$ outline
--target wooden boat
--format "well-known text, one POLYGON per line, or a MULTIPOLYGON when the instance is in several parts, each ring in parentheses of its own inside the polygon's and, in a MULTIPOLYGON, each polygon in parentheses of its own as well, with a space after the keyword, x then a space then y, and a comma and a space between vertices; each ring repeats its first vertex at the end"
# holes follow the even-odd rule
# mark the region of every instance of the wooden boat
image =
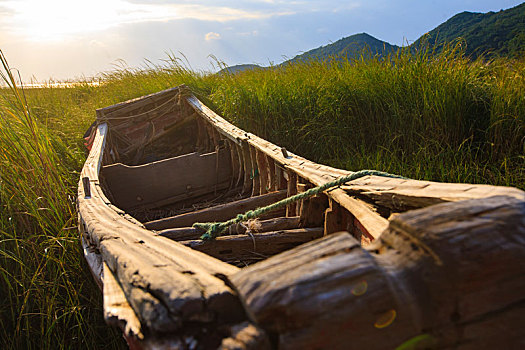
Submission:
POLYGON ((223 221, 353 173, 314 163, 230 124, 211 110, 182 86, 97 110, 97 119, 86 138, 90 152, 82 172, 78 193, 79 222, 86 259, 104 295, 104 317, 109 324, 120 326, 131 348, 221 349, 295 349, 488 348, 524 345, 523 328, 525 317, 525 193, 519 189, 481 185, 440 183, 367 175, 274 210, 255 220, 230 226, 224 235, 213 240, 200 240, 203 230, 192 226, 196 222, 223 221))

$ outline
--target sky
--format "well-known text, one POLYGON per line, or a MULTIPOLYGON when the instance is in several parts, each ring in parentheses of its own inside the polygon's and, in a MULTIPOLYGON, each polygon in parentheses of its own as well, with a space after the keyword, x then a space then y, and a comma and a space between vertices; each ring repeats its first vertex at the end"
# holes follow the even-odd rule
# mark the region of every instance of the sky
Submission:
POLYGON ((213 56, 228 65, 250 63, 263 65, 278 64, 301 53, 353 34, 365 32, 381 40, 398 45, 410 43, 459 12, 485 12, 511 8, 523 2, 514 0, 293 0, 150 0, 0 0, 0 47, 12 67, 17 68, 26 83, 32 79, 40 82, 50 80, 63 80, 95 77, 100 73, 120 66, 143 67, 147 60, 159 65, 170 56, 180 57, 188 67, 197 71, 217 71, 213 56))

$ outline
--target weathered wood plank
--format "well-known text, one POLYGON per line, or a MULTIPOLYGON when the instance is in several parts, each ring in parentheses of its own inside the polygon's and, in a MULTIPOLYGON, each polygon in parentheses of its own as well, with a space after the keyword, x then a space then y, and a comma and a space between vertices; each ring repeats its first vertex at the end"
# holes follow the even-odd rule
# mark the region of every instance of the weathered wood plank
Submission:
POLYGON ((256 149, 253 147, 249 147, 250 156, 252 164, 252 168, 253 170, 251 178, 252 178, 252 196, 256 196, 260 194, 261 194, 261 189, 260 182, 261 184, 260 175, 260 170, 257 162, 256 153, 256 149))
POLYGON ((246 268, 229 278, 239 293, 252 320, 268 331, 278 334, 280 349, 326 348, 335 349, 346 349, 350 343, 354 348, 373 349, 395 348, 419 336, 422 342, 432 339, 432 348, 492 348, 495 344, 506 349, 523 342, 520 331, 525 320, 523 291, 525 287, 523 257, 525 253, 525 200, 507 196, 495 196, 482 200, 471 200, 440 204, 394 216, 390 219, 388 228, 367 252, 359 247, 359 243, 347 234, 337 233, 303 245, 246 268))
POLYGON ((324 227, 325 235, 331 234, 337 232, 347 230, 343 222, 343 217, 340 206, 338 203, 331 199, 329 199, 329 207, 325 210, 324 217, 325 215, 324 223, 324 227))
POLYGON ((156 101, 170 101, 172 100, 174 104, 177 102, 177 98, 180 91, 180 87, 175 87, 170 89, 143 96, 123 102, 107 107, 97 109, 97 116, 102 116, 107 118, 111 118, 115 115, 121 116, 134 111, 146 105, 156 101))
POLYGON ((252 192, 252 188, 253 184, 252 177, 254 171, 252 165, 251 154, 249 150, 249 145, 244 142, 241 144, 244 169, 244 180, 242 194, 248 194, 252 192))
MULTIPOLYGON (((287 197, 290 197, 296 194, 297 194, 297 176, 294 172, 290 171, 285 172, 287 179, 287 197)), ((298 203, 295 202, 288 204, 286 210, 286 216, 296 216, 297 214, 297 204, 298 203)))
POLYGON ((125 336, 129 336, 144 340, 144 336, 141 329, 140 321, 128 302, 124 293, 118 282, 109 268, 106 263, 103 263, 103 298, 104 320, 109 324, 121 328, 125 336))
POLYGON ((274 191, 279 190, 276 175, 276 165, 273 159, 269 156, 265 154, 263 154, 266 160, 268 176, 269 186, 269 191, 274 191))
MULTIPOLYGON (((272 231, 300 228, 300 219, 299 215, 294 217, 278 217, 265 220, 258 219, 256 220, 250 220, 244 223, 230 226, 229 230, 227 232, 230 234, 244 234, 247 228, 253 233, 267 232, 272 231)), ((309 227, 316 227, 314 226, 306 226, 309 227)))
POLYGON ((192 240, 179 242, 182 244, 224 261, 239 260, 253 258, 255 255, 268 257, 289 249, 301 244, 323 236, 324 228, 307 228, 284 230, 270 232, 256 233, 252 233, 252 235, 234 235, 217 237, 214 241, 192 240))
POLYGON ((329 191, 330 197, 337 201, 342 207, 350 212, 356 219, 360 223, 362 231, 374 239, 377 239, 388 226, 388 221, 381 216, 371 208, 371 206, 364 202, 348 196, 344 190, 339 188, 329 191))
POLYGON ((239 161, 234 143, 228 140, 226 140, 226 149, 230 155, 232 171, 230 188, 233 188, 237 186, 239 179, 242 175, 240 169, 241 165, 239 161))
POLYGON ((238 187, 243 185, 244 173, 244 159, 242 155, 242 151, 241 146, 235 143, 230 141, 231 143, 232 148, 235 153, 236 158, 237 156, 237 161, 239 170, 238 173, 238 177, 236 180, 234 187, 238 187))
POLYGON ((276 186, 278 190, 287 188, 287 182, 284 175, 284 171, 281 167, 276 161, 275 164, 275 168, 276 186))
POLYGON ((231 333, 230 337, 223 339, 223 340, 219 349, 222 350, 267 350, 271 349, 271 344, 264 330, 248 322, 245 322, 231 327, 231 333))
MULTIPOLYGON (((253 220, 246 222, 248 223, 233 225, 227 231, 228 234, 244 234, 247 226, 251 232, 257 232, 255 233, 292 229, 299 228, 299 221, 300 217, 280 217, 266 220, 253 220)), ((178 241, 191 240, 195 240, 200 238, 204 232, 204 230, 191 227, 183 227, 179 228, 166 229, 156 233, 159 235, 174 240, 178 241)))
POLYGON ((350 194, 358 194, 370 198, 379 205, 393 209, 395 211, 402 211, 424 207, 445 202, 456 201, 478 198, 484 198, 497 195, 506 195, 518 198, 523 195, 518 189, 507 187, 485 185, 441 183, 426 181, 386 178, 375 176, 369 176, 355 180, 340 187, 350 194))
POLYGON ((147 229, 156 230, 178 227, 188 227, 192 225, 196 222, 217 222, 229 220, 238 214, 274 203, 284 198, 287 191, 277 191, 268 194, 244 199, 192 212, 148 222, 144 224, 147 229))
POLYGON ((301 208, 300 218, 301 218, 300 222, 301 227, 309 227, 322 226, 324 225, 325 217, 324 213, 328 206, 328 197, 322 193, 312 197, 307 200, 303 201, 301 208))
POLYGON ((190 197, 194 191, 201 193, 203 189, 207 193, 213 192, 216 185, 223 188, 225 183, 230 183, 231 175, 231 161, 228 153, 224 148, 218 152, 204 154, 193 153, 185 155, 138 166, 129 166, 122 164, 114 164, 103 167, 101 173, 110 189, 116 205, 125 210, 143 206, 147 206, 159 202, 165 205, 166 200, 190 197))

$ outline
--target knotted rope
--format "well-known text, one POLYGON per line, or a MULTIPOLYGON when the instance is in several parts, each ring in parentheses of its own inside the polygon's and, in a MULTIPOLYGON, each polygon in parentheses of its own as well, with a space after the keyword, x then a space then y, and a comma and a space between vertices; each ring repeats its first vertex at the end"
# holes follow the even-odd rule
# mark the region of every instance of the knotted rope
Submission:
POLYGON ((223 222, 194 223, 192 227, 207 230, 201 237, 202 240, 212 240, 221 235, 229 226, 252 219, 254 219, 266 213, 300 200, 303 200, 316 195, 324 191, 333 187, 340 186, 345 183, 365 176, 371 175, 395 178, 405 178, 401 176, 375 170, 361 170, 322 185, 284 199, 264 207, 258 208, 254 210, 250 210, 243 214, 239 214, 235 217, 227 221, 223 222))

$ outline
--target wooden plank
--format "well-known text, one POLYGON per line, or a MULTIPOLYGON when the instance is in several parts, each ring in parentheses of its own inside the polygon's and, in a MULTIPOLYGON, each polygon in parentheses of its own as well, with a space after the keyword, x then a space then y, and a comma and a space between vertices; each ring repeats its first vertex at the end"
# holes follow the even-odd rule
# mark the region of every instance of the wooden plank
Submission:
POLYGON ((350 343, 357 348, 370 349, 383 349, 402 342, 404 334, 395 333, 404 328, 414 331, 414 327, 409 319, 399 318, 389 328, 395 332, 386 332, 373 326, 390 309, 398 310, 402 306, 383 271, 377 265, 373 256, 360 248, 359 242, 346 233, 337 233, 298 247, 243 269, 230 279, 237 289, 252 320, 270 333, 276 334, 279 349, 300 349, 309 348, 346 349, 350 343))
MULTIPOLYGON (((313 185, 302 182, 305 180, 301 179, 298 179, 298 181, 296 185, 296 193, 298 194, 306 192, 309 189, 313 187, 311 186, 313 185)), ((299 216, 303 217, 305 216, 306 206, 304 206, 305 200, 300 200, 296 202, 296 214, 299 216)))
MULTIPOLYGON (((229 234, 244 234, 247 226, 251 232, 256 232, 256 233, 299 228, 299 217, 280 217, 266 220, 251 220, 243 224, 232 225, 227 232, 229 234)), ((157 232, 158 235, 177 241, 190 240, 195 240, 200 238, 204 232, 202 229, 190 227, 177 228, 167 229, 157 232)))
POLYGON ((355 180, 340 188, 351 194, 358 194, 369 198, 379 205, 390 208, 395 211, 404 211, 428 206, 445 202, 456 201, 477 198, 483 198, 498 195, 507 195, 518 198, 523 195, 520 191, 514 188, 483 185, 440 183, 425 181, 397 179, 387 179, 376 176, 371 176, 355 180))
POLYGON ((265 154, 264 153, 264 157, 266 158, 267 169, 269 182, 269 190, 271 191, 275 191, 280 189, 277 182, 276 169, 276 165, 273 159, 265 154))
POLYGON ((106 118, 111 118, 117 116, 121 116, 132 112, 142 107, 155 101, 172 101, 176 103, 177 94, 181 91, 179 87, 169 89, 165 90, 144 96, 129 100, 110 106, 98 109, 97 110, 97 116, 102 116, 106 118))
POLYGON ((180 243, 197 250, 224 261, 243 260, 263 256, 268 257, 323 236, 323 227, 318 228, 307 228, 275 231, 271 232, 255 233, 251 235, 234 235, 217 237, 214 241, 191 240, 189 241, 181 241, 180 243))
POLYGON ((171 217, 148 222, 143 225, 148 229, 157 230, 178 227, 187 227, 192 225, 196 222, 217 222, 229 220, 238 214, 274 203, 284 198, 287 193, 284 191, 277 191, 268 194, 244 199, 196 211, 178 215, 171 217))
POLYGON ((231 162, 232 172, 230 188, 232 188, 236 187, 240 176, 241 176, 239 160, 237 156, 237 154, 234 143, 230 141, 226 141, 226 149, 230 156, 231 162))
POLYGON ((237 158, 237 162, 239 170, 238 171, 238 176, 235 183, 234 187, 238 187, 243 185, 244 173, 244 159, 242 155, 242 151, 241 146, 235 143, 230 141, 231 143, 232 149, 235 153, 235 155, 237 158))
POLYGON ((248 322, 246 322, 233 326, 230 331, 231 335, 223 340, 219 348, 221 350, 268 350, 272 348, 268 337, 264 331, 255 325, 248 322))
POLYGON ((250 154, 252 165, 252 196, 256 196, 260 194, 261 194, 261 182, 260 171, 257 160, 256 155, 256 149, 253 147, 249 147, 250 154))
POLYGON ((345 233, 336 233, 298 247, 241 270, 230 279, 240 294, 252 320, 277 337, 279 349, 321 348, 346 349, 350 343, 355 348, 370 349, 395 348, 423 334, 423 340, 432 339, 431 348, 485 348, 488 344, 510 349, 523 340, 519 335, 522 329, 524 304, 525 266, 522 262, 525 250, 525 201, 508 196, 494 196, 481 201, 475 199, 441 204, 392 216, 387 229, 368 251, 361 249, 358 242, 345 233))
POLYGON ((197 191, 201 194, 209 193, 214 191, 214 186, 230 181, 232 175, 230 158, 226 149, 221 149, 218 154, 214 152, 206 154, 193 153, 138 166, 128 166, 120 163, 103 167, 102 175, 110 189, 116 205, 125 210, 147 205, 183 195, 184 199, 192 196, 192 192, 197 191))
MULTIPOLYGON (((294 172, 290 171, 288 171, 287 173, 286 171, 287 179, 287 197, 290 197, 296 194, 297 194, 297 176, 294 172)), ((286 216, 296 216, 297 214, 296 207, 297 209, 297 204, 298 203, 294 202, 288 205, 286 209, 286 216)))
MULTIPOLYGON (((253 233, 257 233, 273 231, 300 228, 300 217, 296 216, 294 217, 278 217, 265 220, 251 220, 242 224, 233 225, 229 227, 228 234, 244 234, 248 230, 253 233)), ((310 227, 315 227, 313 226, 307 226, 310 227)))
POLYGON ((140 321, 128 302, 124 293, 118 282, 106 263, 103 263, 103 298, 104 320, 110 325, 118 327, 122 329, 125 336, 129 336, 141 339, 145 339, 141 329, 140 321))
POLYGON ((256 159, 259 171, 260 185, 260 193, 263 194, 270 192, 270 185, 269 178, 268 165, 267 163, 265 154, 262 153, 258 151, 256 151, 256 159))
POLYGON ((333 233, 346 230, 346 228, 343 222, 342 211, 340 205, 332 199, 329 199, 329 207, 325 211, 324 216, 325 214, 324 227, 325 236, 333 233))
POLYGON ((372 210, 372 208, 363 202, 348 196, 344 190, 339 188, 334 190, 329 191, 330 197, 337 201, 341 206, 355 216, 356 220, 362 225, 362 230, 375 239, 377 239, 388 226, 388 221, 372 210))
POLYGON ((286 189, 287 187, 287 183, 286 179, 284 175, 284 171, 280 164, 279 165, 276 161, 275 163, 275 172, 277 189, 286 189))
POLYGON ((251 154, 249 150, 249 146, 246 142, 241 144, 244 169, 244 180, 242 193, 245 194, 251 193, 253 184, 252 178, 251 177, 254 171, 252 165, 251 154))
POLYGON ((328 207, 328 198, 325 194, 321 194, 314 196, 303 202, 302 209, 300 216, 300 227, 310 227, 323 226, 325 219, 325 211, 328 207))

